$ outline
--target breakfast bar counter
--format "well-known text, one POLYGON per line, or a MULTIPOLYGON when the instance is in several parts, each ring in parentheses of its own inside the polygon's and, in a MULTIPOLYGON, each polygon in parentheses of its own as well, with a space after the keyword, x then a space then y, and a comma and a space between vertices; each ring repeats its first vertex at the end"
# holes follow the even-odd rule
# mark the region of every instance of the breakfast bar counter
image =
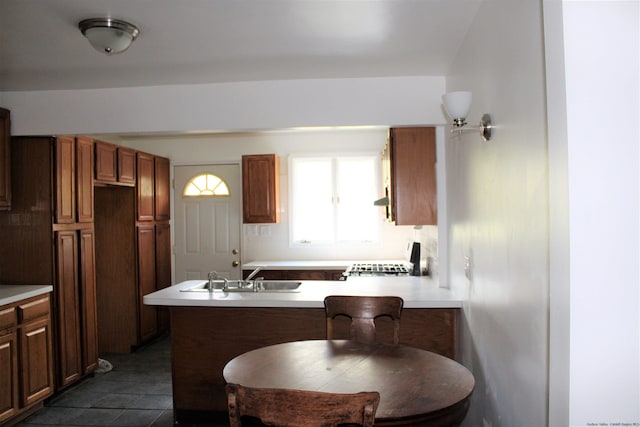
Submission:
POLYGON ((207 282, 203 280, 186 281, 144 296, 144 303, 148 305, 171 306, 231 307, 260 307, 323 308, 324 297, 328 295, 364 295, 383 296, 392 295, 404 298, 404 308, 462 308, 462 297, 449 289, 439 287, 432 279, 426 276, 377 277, 350 277, 344 281, 303 281, 296 292, 253 293, 249 292, 227 292, 217 289, 212 292, 188 292, 189 289, 203 285, 207 282))
MULTIPOLYGON (((406 345, 434 352, 452 359, 457 357, 457 327, 462 298, 449 289, 441 288, 428 277, 403 276, 399 277, 350 277, 345 281, 302 281, 296 292, 227 292, 217 288, 211 292, 203 288, 207 281, 203 280, 186 281, 145 296, 144 304, 169 307, 174 417, 178 423, 196 423, 210 420, 212 416, 225 417, 227 408, 222 371, 227 362, 239 355, 266 346, 294 341, 326 339, 326 324, 323 298, 328 295, 394 295, 402 297, 405 302, 400 323, 400 343, 406 345)), ((393 333, 393 322, 387 318, 379 318, 376 322, 376 337, 383 342, 391 340, 393 333)), ((338 339, 348 338, 349 322, 344 319, 334 323, 334 336, 338 339)))

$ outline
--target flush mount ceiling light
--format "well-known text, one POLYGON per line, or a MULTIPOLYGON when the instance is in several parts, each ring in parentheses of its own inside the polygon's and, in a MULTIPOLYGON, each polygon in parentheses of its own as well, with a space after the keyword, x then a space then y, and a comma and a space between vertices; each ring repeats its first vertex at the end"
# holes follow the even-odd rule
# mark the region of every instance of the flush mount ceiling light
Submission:
POLYGON ((78 26, 82 33, 89 41, 95 49, 107 55, 117 54, 126 50, 140 33, 139 29, 134 25, 124 21, 108 18, 93 18, 80 21, 78 26))
POLYGON ((448 92, 442 98, 446 111, 453 120, 451 127, 451 133, 457 132, 459 133, 471 131, 479 131, 484 141, 489 141, 492 137, 492 130, 493 128, 490 114, 483 114, 479 126, 467 126, 466 117, 470 109, 472 97, 472 93, 464 91, 448 92))

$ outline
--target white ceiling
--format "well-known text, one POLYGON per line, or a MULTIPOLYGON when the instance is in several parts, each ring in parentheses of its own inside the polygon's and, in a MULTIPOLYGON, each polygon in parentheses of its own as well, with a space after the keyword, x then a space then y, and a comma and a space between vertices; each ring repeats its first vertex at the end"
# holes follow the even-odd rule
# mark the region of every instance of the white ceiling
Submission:
POLYGON ((97 88, 286 79, 445 75, 482 0, 63 0, 0 0, 0 91, 97 88), (94 50, 76 27, 80 20, 95 17, 109 17, 126 20, 140 27, 141 34, 128 51, 108 57, 94 50))

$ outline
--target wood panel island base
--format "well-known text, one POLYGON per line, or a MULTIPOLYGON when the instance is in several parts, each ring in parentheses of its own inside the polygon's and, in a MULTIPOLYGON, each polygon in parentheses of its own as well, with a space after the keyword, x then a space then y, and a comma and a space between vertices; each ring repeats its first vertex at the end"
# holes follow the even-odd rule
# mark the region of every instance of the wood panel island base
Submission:
MULTIPOLYGON (((193 423, 226 418, 227 406, 222 372, 226 363, 242 353, 269 345, 302 340, 325 339, 326 335, 324 309, 319 307, 233 307, 208 306, 170 306, 174 415, 177 423, 193 423)), ((400 330, 400 343, 427 350, 452 358, 456 358, 456 327, 458 308, 405 308, 402 314, 400 330)), ((377 322, 378 340, 390 343, 392 335, 392 321, 380 318, 377 322)), ((346 319, 336 325, 336 339, 347 339, 348 323, 346 319)))

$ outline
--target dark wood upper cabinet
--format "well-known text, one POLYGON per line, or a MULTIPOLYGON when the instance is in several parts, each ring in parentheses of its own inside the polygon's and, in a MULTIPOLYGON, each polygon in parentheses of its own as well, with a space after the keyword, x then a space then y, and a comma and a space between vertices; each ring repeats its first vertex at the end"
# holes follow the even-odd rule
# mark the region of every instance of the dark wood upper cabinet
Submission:
POLYGON ((10 143, 10 111, 0 107, 0 210, 8 210, 11 206, 11 172, 10 168, 11 164, 10 143))
POLYGON ((155 167, 155 179, 154 177, 155 187, 154 195, 155 201, 155 221, 165 221, 170 219, 170 163, 169 159, 161 157, 154 157, 155 167))
POLYGON ((136 154, 135 150, 121 147, 118 147, 117 153, 118 159, 118 168, 117 179, 119 183, 130 184, 135 184, 136 180, 136 154))
POLYGON ((94 190, 93 181, 94 159, 94 148, 92 139, 85 137, 76 137, 76 183, 77 199, 76 203, 77 209, 77 222, 83 223, 88 222, 93 222, 94 218, 94 190))
POLYGON ((95 177, 97 181, 115 183, 117 180, 117 146, 112 144, 100 141, 95 141, 96 171, 95 177))
POLYGON ((146 153, 137 152, 137 221, 154 221, 154 207, 155 203, 154 198, 154 156, 146 153))
POLYGON ((102 141, 95 141, 95 179, 98 184, 107 184, 133 186, 136 181, 136 151, 132 149, 118 146, 114 144, 102 141))
POLYGON ((273 154, 266 154, 264 155, 250 155, 242 156, 243 205, 243 223, 275 223, 279 222, 279 159, 277 155, 273 154))
POLYGON ((383 169, 387 169, 384 162, 388 162, 385 191, 390 199, 390 219, 397 225, 437 225, 436 152, 435 127, 408 127, 406 128, 391 128, 389 136, 388 153, 383 154, 383 169))
POLYGON ((60 136, 55 139, 55 146, 56 154, 55 158, 56 164, 55 170, 56 182, 56 206, 55 219, 57 224, 68 224, 76 222, 76 199, 75 146, 75 138, 71 136, 60 136))

